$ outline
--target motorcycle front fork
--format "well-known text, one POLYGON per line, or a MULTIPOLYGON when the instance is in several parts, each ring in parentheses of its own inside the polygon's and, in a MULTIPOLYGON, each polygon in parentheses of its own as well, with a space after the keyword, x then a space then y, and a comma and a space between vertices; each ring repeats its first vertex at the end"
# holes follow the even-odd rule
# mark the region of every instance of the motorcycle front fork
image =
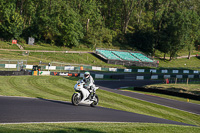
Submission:
POLYGON ((89 100, 93 99, 93 98, 95 94, 95 92, 91 92, 89 96, 88 95, 88 99, 91 99, 89 100))

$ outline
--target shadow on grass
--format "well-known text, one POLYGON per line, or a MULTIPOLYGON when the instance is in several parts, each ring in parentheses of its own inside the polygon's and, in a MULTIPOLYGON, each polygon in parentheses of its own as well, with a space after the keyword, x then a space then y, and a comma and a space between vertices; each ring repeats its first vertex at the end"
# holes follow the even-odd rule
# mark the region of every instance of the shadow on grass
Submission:
POLYGON ((68 129, 63 130, 65 129, 61 130, 55 130, 44 132, 45 133, 105 133, 100 131, 99 131, 86 128, 66 128, 68 129))
POLYGON ((68 128, 63 126, 61 127, 56 127, 55 125, 54 129, 51 129, 53 125, 49 125, 49 127, 47 128, 42 128, 43 125, 42 124, 39 128, 38 125, 37 124, 35 128, 28 128, 18 129, 2 128, 1 127, 0 132, 5 133, 9 132, 10 133, 37 133, 35 132, 40 133, 105 133, 100 131, 90 129, 88 128, 70 128, 72 127, 68 128), (39 129, 41 127, 40 131, 38 131, 38 127, 39 129))
POLYGON ((200 56, 196 56, 196 58, 200 60, 200 56))
POLYGON ((151 88, 139 87, 135 87, 134 90, 138 91, 151 92, 160 94, 164 94, 174 96, 185 98, 187 98, 200 101, 200 95, 199 91, 198 94, 194 93, 193 94, 191 90, 191 92, 192 94, 189 93, 185 90, 181 88, 168 88, 164 89, 159 87, 160 88, 155 87, 151 88))
MULTIPOLYGON (((183 92, 187 92, 187 90, 181 88, 177 88, 171 87, 169 88, 166 89, 166 90, 174 92, 178 92, 182 93, 183 92)), ((162 89, 163 89, 163 88, 162 87, 162 89)))

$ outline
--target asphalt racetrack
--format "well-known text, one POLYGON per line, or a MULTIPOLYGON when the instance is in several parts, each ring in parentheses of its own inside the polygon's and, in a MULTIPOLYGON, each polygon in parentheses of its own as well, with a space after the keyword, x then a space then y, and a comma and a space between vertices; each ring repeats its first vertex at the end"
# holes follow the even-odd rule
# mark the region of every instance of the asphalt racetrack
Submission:
POLYGON ((41 99, 31 98, 8 97, 0 97, 0 123, 11 123, 44 122, 132 122, 155 123, 172 124, 181 125, 189 125, 183 123, 167 120, 154 117, 137 114, 136 113, 132 113, 116 110, 105 108, 100 107, 96 107, 94 108, 87 105, 85 105, 75 106, 68 102, 57 101, 41 99))
MULTIPOLYGON (((84 105, 74 106, 69 102, 58 101, 43 99, 32 98, 10 97, 0 96, 0 123, 24 123, 31 122, 29 123, 36 122, 131 122, 154 123, 172 124, 181 125, 189 125, 187 124, 173 121, 154 117, 139 114, 122 111, 111 109, 101 107, 97 107, 93 108, 88 105, 84 105)), ((100 82, 96 82, 96 84, 101 85, 103 89, 111 91, 115 91, 122 92, 124 91, 120 91, 113 89, 116 87, 120 87, 116 85, 121 83, 118 81, 114 82, 108 81, 101 83, 99 83, 103 81, 98 81, 100 82), (114 86, 112 87, 106 87, 106 85, 109 86, 114 86)))
POLYGON ((161 83, 162 81, 140 80, 137 80, 133 81, 96 81, 96 85, 100 87, 100 89, 102 89, 116 93, 124 95, 135 98, 157 104, 162 105, 173 108, 185 111, 196 114, 200 115, 200 105, 198 104, 196 104, 184 102, 174 100, 163 98, 157 96, 141 94, 142 93, 137 93, 124 91, 116 90, 117 89, 121 87, 130 86, 138 86, 136 87, 142 86, 148 84, 150 84, 161 83))

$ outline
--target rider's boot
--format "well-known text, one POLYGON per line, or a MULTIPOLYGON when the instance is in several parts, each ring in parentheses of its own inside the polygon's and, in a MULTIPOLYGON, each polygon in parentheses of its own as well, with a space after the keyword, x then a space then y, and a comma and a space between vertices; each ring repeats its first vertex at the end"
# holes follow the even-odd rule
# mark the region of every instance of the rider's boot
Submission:
POLYGON ((93 93, 91 97, 91 100, 94 100, 95 97, 95 93, 93 93))

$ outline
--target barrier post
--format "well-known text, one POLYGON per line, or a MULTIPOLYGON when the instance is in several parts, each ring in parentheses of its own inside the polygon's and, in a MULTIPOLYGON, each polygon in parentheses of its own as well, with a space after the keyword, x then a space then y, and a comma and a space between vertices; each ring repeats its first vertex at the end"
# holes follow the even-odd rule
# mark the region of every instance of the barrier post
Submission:
POLYGON ((175 84, 177 84, 177 77, 175 80, 175 84))

